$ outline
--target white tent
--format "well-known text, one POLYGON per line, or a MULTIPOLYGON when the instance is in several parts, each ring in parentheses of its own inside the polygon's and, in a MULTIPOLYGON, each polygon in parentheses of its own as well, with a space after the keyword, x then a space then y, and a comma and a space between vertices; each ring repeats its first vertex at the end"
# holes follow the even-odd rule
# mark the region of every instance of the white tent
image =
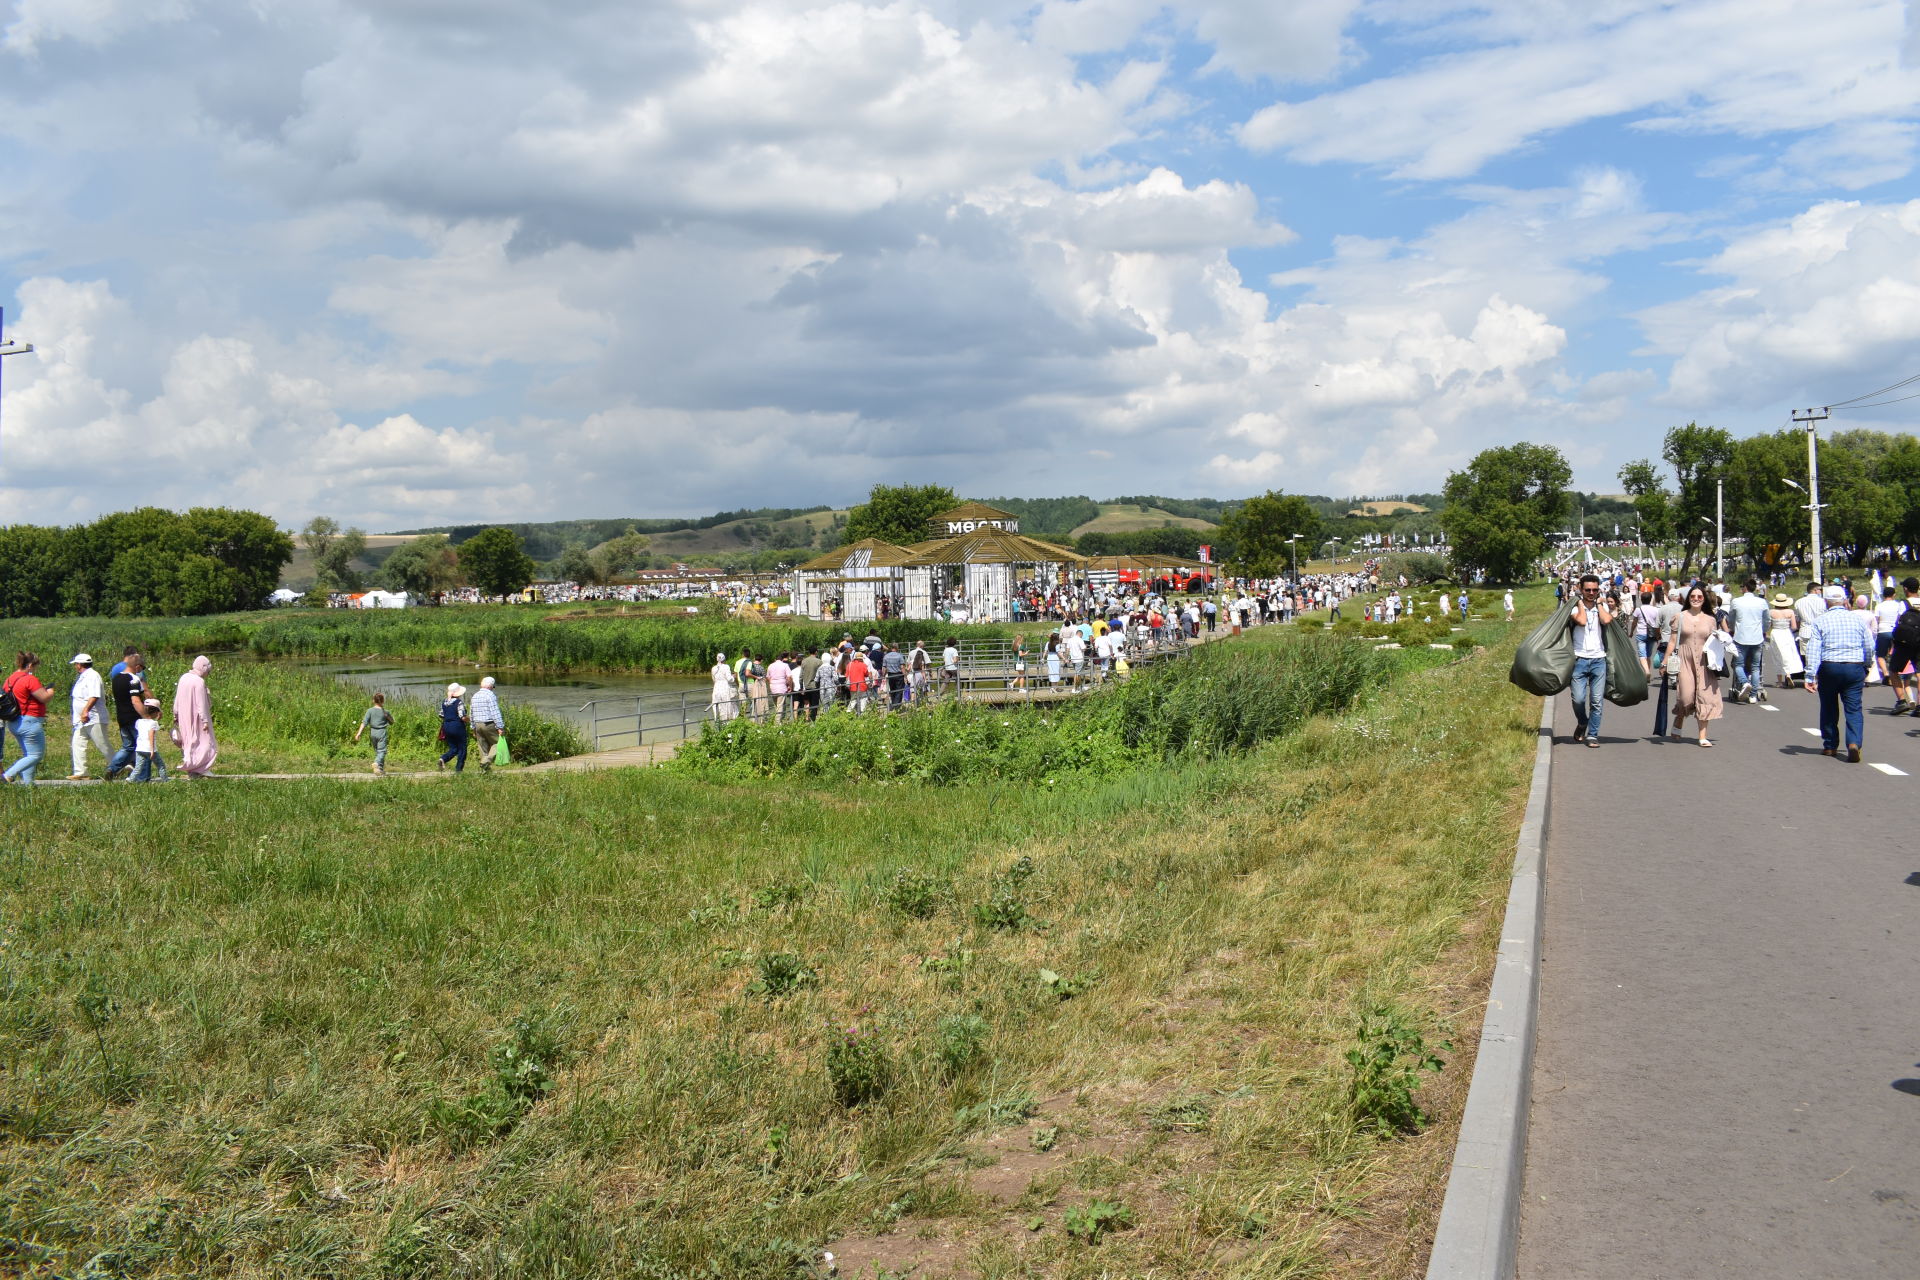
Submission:
POLYGON ((406 592, 391 592, 375 590, 364 593, 355 602, 355 606, 361 608, 405 608, 413 603, 406 592))
POLYGON ((285 588, 278 588, 269 595, 268 602, 277 605, 286 605, 303 598, 304 593, 295 592, 285 588))

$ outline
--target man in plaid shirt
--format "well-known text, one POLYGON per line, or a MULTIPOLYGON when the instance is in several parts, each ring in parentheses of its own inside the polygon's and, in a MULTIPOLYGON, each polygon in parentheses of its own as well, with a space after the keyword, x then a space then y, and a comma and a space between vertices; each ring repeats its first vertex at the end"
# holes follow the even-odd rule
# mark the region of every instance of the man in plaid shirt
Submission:
POLYGON ((1807 643, 1806 688, 1818 694, 1823 755, 1834 756, 1838 753, 1841 708, 1844 704, 1848 762, 1860 763, 1864 737, 1862 694, 1867 671, 1874 661, 1874 637, 1869 627, 1872 615, 1857 613, 1847 607, 1845 588, 1836 584, 1825 587, 1826 611, 1814 617, 1807 643))

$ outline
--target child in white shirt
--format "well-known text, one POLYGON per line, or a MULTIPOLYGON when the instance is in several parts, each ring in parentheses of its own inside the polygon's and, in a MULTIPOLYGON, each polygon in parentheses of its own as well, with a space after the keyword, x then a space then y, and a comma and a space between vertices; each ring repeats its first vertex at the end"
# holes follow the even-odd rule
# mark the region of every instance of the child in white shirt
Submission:
POLYGON ((159 707, 158 700, 149 699, 144 702, 141 717, 134 723, 135 741, 135 770, 130 780, 134 782, 147 782, 152 780, 152 773, 156 761, 158 736, 160 726, 157 718, 159 707))

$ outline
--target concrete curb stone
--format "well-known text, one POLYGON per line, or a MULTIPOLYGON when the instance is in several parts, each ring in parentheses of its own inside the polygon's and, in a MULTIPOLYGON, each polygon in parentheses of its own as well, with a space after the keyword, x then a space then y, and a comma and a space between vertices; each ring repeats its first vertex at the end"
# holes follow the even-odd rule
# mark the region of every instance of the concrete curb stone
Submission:
POLYGON ((1478 1053, 1427 1272, 1427 1280, 1511 1280, 1515 1273, 1532 1065, 1538 1008, 1543 888, 1542 868, 1552 747, 1553 701, 1543 702, 1534 769, 1516 849, 1511 885, 1478 1053))

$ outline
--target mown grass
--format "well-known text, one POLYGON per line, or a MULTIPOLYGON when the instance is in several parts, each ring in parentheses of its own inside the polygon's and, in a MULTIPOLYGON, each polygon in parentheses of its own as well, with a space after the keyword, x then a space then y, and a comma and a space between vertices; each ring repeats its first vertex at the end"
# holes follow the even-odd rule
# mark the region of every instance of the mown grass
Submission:
MULTIPOLYGON (((344 686, 325 674, 263 662, 238 660, 217 662, 208 678, 215 734, 221 748, 214 772, 221 774, 363 770, 370 767, 373 747, 364 733, 358 746, 350 741, 370 698, 364 691, 344 686)), ((445 746, 438 742, 439 720, 436 708, 395 697, 388 702, 396 721, 390 733, 388 768, 394 772, 431 768, 445 746)), ((519 763, 536 763, 582 752, 588 747, 573 727, 518 706, 510 712, 510 751, 519 763)), ((149 681, 169 711, 183 662, 162 657, 150 668, 149 681)), ((48 764, 41 767, 43 777, 65 773, 67 721, 60 716, 50 737, 48 764)), ((170 766, 178 763, 178 750, 161 748, 170 766)), ((92 760, 96 776, 102 763, 92 760)), ((110 729, 109 745, 118 745, 110 729)), ((55 707, 65 711, 64 698, 55 707)))

